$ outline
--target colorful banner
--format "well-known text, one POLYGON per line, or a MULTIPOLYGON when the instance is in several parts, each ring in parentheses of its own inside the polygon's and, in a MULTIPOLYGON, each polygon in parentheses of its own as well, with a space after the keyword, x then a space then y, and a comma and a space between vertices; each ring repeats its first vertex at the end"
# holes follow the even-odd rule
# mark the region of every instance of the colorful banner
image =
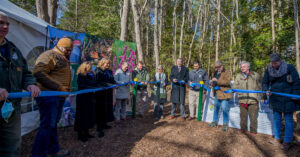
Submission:
POLYGON ((116 40, 114 41, 113 50, 114 53, 113 58, 113 72, 119 68, 120 68, 123 62, 128 62, 129 64, 129 68, 127 69, 131 72, 133 71, 136 66, 135 64, 136 56, 136 43, 128 42, 124 42, 120 40, 116 40))
POLYGON ((82 44, 84 40, 85 36, 85 33, 76 33, 62 30, 49 26, 48 27, 50 42, 50 49, 51 49, 56 45, 60 38, 67 37, 71 38, 73 41, 73 46, 74 44, 73 50, 70 57, 70 62, 73 63, 80 63, 81 53, 82 48, 82 44))
POLYGON ((110 58, 112 53, 112 49, 114 41, 113 39, 103 39, 99 37, 87 34, 85 39, 84 40, 82 52, 82 61, 93 61, 95 64, 104 57, 106 57, 110 58))

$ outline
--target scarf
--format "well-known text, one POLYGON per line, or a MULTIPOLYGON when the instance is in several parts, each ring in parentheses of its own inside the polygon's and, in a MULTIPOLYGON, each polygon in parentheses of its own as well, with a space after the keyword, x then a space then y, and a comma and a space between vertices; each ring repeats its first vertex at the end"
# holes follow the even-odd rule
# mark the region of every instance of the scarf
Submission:
MULTIPOLYGON (((166 79, 166 75, 165 73, 161 73, 161 74, 160 73, 156 73, 155 76, 155 77, 157 81, 161 81, 160 84, 160 98, 166 98, 166 90, 164 86, 163 88, 163 83, 165 83, 167 78, 166 79), (160 76, 161 75, 161 78, 159 78, 159 74, 160 76)), ((156 92, 158 87, 156 86, 154 86, 154 90, 153 91, 156 96, 156 92)))
POLYGON ((285 61, 282 61, 280 66, 279 69, 276 69, 271 66, 271 63, 268 67, 268 71, 270 76, 275 77, 280 77, 287 73, 287 65, 285 61))

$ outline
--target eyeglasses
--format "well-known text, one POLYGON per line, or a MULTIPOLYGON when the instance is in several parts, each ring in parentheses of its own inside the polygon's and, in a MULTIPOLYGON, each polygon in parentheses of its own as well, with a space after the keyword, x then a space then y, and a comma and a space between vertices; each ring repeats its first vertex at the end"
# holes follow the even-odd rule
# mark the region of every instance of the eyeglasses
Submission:
POLYGON ((223 66, 216 66, 215 68, 219 69, 220 68, 223 66))

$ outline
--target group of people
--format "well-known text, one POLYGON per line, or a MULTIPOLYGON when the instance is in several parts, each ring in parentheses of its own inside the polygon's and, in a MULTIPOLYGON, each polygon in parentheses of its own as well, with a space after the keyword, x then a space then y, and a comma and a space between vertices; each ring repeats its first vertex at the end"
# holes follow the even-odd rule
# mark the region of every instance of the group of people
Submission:
MULTIPOLYGON (((176 119, 176 107, 180 105, 180 121, 186 121, 185 108, 186 84, 198 83, 203 80, 205 86, 212 88, 215 99, 215 108, 213 118, 213 122, 208 125, 215 128, 218 123, 220 107, 223 113, 223 123, 222 130, 227 132, 229 121, 229 109, 228 102, 232 97, 232 93, 223 93, 230 89, 262 90, 267 92, 266 94, 248 93, 238 93, 241 121, 241 133, 247 132, 248 114, 250 118, 250 133, 254 136, 257 132, 257 124, 259 97, 266 101, 269 96, 270 107, 273 111, 274 131, 274 138, 271 142, 279 146, 281 144, 282 124, 282 116, 285 121, 285 128, 282 149, 289 150, 293 137, 293 113, 299 109, 299 99, 271 94, 277 92, 300 95, 300 88, 299 76, 294 66, 283 61, 279 54, 275 53, 270 56, 270 61, 263 78, 257 73, 250 69, 250 63, 245 61, 240 63, 241 72, 236 77, 232 86, 231 84, 232 76, 220 60, 215 63, 216 70, 211 80, 205 70, 201 68, 198 61, 193 62, 193 68, 190 72, 183 64, 182 58, 177 59, 176 66, 172 66, 170 77, 164 72, 162 65, 157 67, 156 72, 151 79, 143 63, 138 61, 137 67, 131 74, 128 70, 128 63, 123 62, 120 68, 113 73, 110 69, 111 60, 103 58, 98 62, 96 70, 92 70, 93 65, 89 62, 82 63, 77 71, 78 90, 90 89, 120 85, 115 88, 109 88, 92 93, 79 94, 76 98, 76 112, 74 129, 78 134, 78 139, 84 142, 93 137, 88 131, 97 124, 98 137, 104 137, 104 129, 112 128, 107 123, 114 121, 119 124, 121 120, 126 120, 126 107, 130 99, 131 92, 130 85, 126 83, 135 79, 139 82, 137 86, 137 115, 142 118, 147 111, 149 104, 148 84, 150 80, 154 81, 151 97, 154 102, 154 117, 156 121, 164 118, 163 109, 167 99, 167 84, 171 84, 171 97, 172 107, 169 119, 176 119)), ((57 131, 57 125, 62 113, 62 108, 65 101, 65 96, 38 97, 41 91, 55 91, 70 92, 72 85, 72 74, 70 70, 69 58, 73 48, 72 39, 65 37, 60 39, 54 48, 43 53, 38 57, 32 73, 28 70, 26 61, 17 47, 5 38, 9 29, 9 22, 6 14, 0 11, 0 107, 12 104, 14 110, 11 116, 5 119, 0 116, 0 156, 6 157, 19 156, 21 139, 20 99, 8 99, 8 93, 26 90, 31 92, 31 96, 36 98, 40 114, 40 124, 33 144, 32 156, 37 157, 55 156, 60 157, 69 155, 70 151, 63 149, 59 146, 57 131)), ((188 97, 189 103, 189 113, 188 120, 193 120, 198 114, 198 105, 200 84, 191 86, 188 97)), ((210 92, 203 89, 203 103, 206 95, 210 92)), ((298 130, 300 128, 298 113, 298 130)))

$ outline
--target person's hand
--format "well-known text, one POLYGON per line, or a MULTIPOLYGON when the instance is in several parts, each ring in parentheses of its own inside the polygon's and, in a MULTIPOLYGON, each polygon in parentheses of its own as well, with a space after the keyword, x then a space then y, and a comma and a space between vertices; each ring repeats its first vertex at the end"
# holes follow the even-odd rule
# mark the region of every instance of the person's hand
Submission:
POLYGON ((264 104, 265 103, 265 99, 261 99, 261 103, 264 104))
POLYGON ((189 84, 191 85, 192 83, 190 80, 189 84))
POLYGON ((6 89, 2 88, 0 88, 0 101, 3 101, 7 99, 8 95, 8 93, 6 89))
POLYGON ((266 94, 267 96, 271 96, 273 94, 269 91, 267 91, 266 94))
POLYGON ((184 81, 183 79, 181 82, 182 84, 186 82, 184 81))
POLYGON ((141 82, 142 85, 146 84, 144 83, 146 82, 141 82))
POLYGON ((213 79, 212 77, 212 81, 213 81, 217 82, 218 80, 218 79, 214 77, 213 79))
POLYGON ((36 85, 29 85, 27 88, 28 91, 31 92, 31 96, 34 97, 35 97, 39 96, 40 92, 39 86, 38 88, 36 85))
POLYGON ((163 83, 164 88, 166 85, 166 83, 163 83))
POLYGON ((69 92, 71 90, 66 86, 60 86, 58 90, 64 92, 69 92))
POLYGON ((177 79, 173 79, 173 83, 174 81, 175 83, 179 81, 177 79))
POLYGON ((145 85, 149 84, 147 83, 149 82, 144 82, 145 85))

